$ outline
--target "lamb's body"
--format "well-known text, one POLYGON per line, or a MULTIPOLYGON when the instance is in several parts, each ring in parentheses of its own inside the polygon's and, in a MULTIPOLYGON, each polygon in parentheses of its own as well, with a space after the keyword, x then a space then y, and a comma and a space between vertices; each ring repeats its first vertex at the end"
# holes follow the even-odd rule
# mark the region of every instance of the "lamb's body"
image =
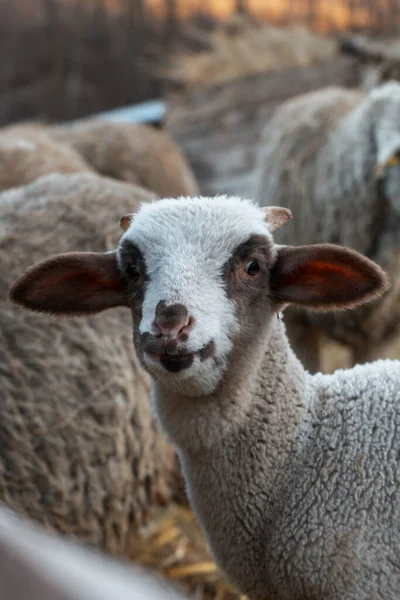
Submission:
POLYGON ((288 210, 270 207, 267 212, 238 198, 166 199, 143 206, 134 217, 121 219, 124 234, 116 251, 107 255, 68 254, 43 261, 13 284, 11 299, 34 310, 73 314, 123 305, 131 308, 135 347, 142 363, 153 377, 152 401, 158 420, 178 449, 190 498, 216 560, 234 584, 252 600, 398 600, 400 593, 400 488, 400 463, 400 361, 381 362, 328 376, 308 374, 290 349, 279 314, 285 305, 293 303, 319 310, 345 309, 376 298, 387 290, 387 278, 379 267, 353 250, 329 244, 299 247, 277 246, 270 233, 288 221, 288 210))
POLYGON ((330 88, 301 96, 282 104, 266 127, 260 148, 259 163, 259 196, 262 204, 283 204, 292 210, 295 219, 277 234, 277 241, 284 244, 337 243, 349 246, 371 258, 390 274, 392 288, 382 299, 351 312, 312 314, 307 310, 296 308, 290 309, 287 316, 288 330, 293 343, 299 337, 294 349, 310 369, 318 370, 320 364, 311 347, 313 325, 332 338, 348 346, 353 351, 353 363, 389 356, 387 346, 399 335, 400 321, 400 206, 398 200, 400 189, 400 169, 398 165, 385 166, 385 162, 400 149, 400 84, 391 82, 368 94, 337 88, 330 88))
POLYGON ((270 338, 265 339, 264 355, 255 362, 253 356, 241 355, 245 368, 227 373, 222 391, 201 400, 174 396, 155 391, 155 408, 162 425, 178 448, 191 503, 209 541, 216 561, 226 571, 233 582, 253 600, 345 600, 365 598, 398 600, 400 587, 400 535, 400 464, 398 458, 400 446, 400 362, 380 361, 371 366, 359 366, 349 371, 336 372, 334 376, 306 374, 288 345, 282 323, 277 320, 270 338), (196 423, 196 438, 192 436, 194 419, 196 423), (179 413, 179 428, 175 417, 179 413))

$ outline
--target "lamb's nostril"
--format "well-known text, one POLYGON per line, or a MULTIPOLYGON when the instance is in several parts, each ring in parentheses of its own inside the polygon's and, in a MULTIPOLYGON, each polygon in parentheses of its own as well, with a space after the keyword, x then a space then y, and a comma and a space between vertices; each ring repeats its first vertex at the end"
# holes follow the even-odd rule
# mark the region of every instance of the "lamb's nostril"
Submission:
POLYGON ((192 316, 188 316, 188 318, 186 324, 180 329, 178 333, 181 334, 185 334, 187 335, 193 329, 194 323, 194 319, 192 316))

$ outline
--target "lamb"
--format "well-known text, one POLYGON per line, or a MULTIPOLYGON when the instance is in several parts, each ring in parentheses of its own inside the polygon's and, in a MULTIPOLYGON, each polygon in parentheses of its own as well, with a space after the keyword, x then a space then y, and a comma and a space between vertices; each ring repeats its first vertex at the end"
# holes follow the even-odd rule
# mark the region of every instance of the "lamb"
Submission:
POLYGON ((25 125, 20 125, 0 130, 0 191, 30 183, 42 176, 55 172, 67 174, 92 171, 92 169, 79 154, 69 147, 54 140, 43 130, 25 125))
POLYGON ((138 527, 148 522, 154 511, 176 499, 185 503, 184 492, 175 451, 153 424, 148 401, 150 382, 131 350, 131 336, 129 324, 123 310, 102 317, 88 317, 82 321, 59 321, 40 315, 25 314, 7 302, 8 288, 14 278, 33 261, 41 260, 48 252, 62 252, 70 248, 103 252, 113 247, 118 235, 118 227, 113 224, 122 207, 129 210, 155 197, 152 193, 136 186, 114 181, 93 173, 69 175, 50 175, 39 179, 30 185, 13 189, 0 195, 0 260, 1 264, 0 293, 0 498, 19 514, 29 517, 49 528, 115 555, 131 556, 138 527))
POLYGON ((288 210, 270 206, 263 210, 254 203, 236 198, 198 198, 166 199, 143 205, 139 211, 120 220, 124 233, 116 250, 105 254, 74 252, 53 256, 30 268, 11 286, 10 300, 32 310, 58 315, 90 314, 121 305, 131 309, 134 345, 143 366, 153 378, 151 400, 158 421, 178 450, 190 501, 207 538, 215 560, 235 586, 251 600, 397 600, 400 595, 400 460, 400 362, 385 360, 328 375, 307 373, 289 346, 280 312, 291 303, 317 310, 344 310, 378 298, 388 287, 388 279, 380 267, 354 250, 326 243, 299 247, 276 245, 271 234, 291 216, 288 210))
POLYGON ((141 570, 93 552, 49 534, 28 522, 24 522, 0 503, 0 578, 2 586, 2 597, 9 600, 107 600, 114 598, 121 600, 142 600, 147 597, 156 600, 183 600, 183 597, 160 580, 141 570))
POLYGON ((163 132, 146 125, 135 123, 115 123, 92 119, 77 122, 69 126, 53 127, 48 130, 55 140, 69 146, 81 155, 99 173, 106 176, 140 185, 156 192, 160 197, 167 196, 175 197, 179 196, 195 195, 199 190, 193 173, 186 159, 172 140, 163 132))
POLYGON ((400 206, 398 201, 400 190, 400 168, 397 161, 400 151, 400 83, 391 82, 376 88, 367 94, 339 88, 330 88, 300 96, 281 105, 265 128, 259 150, 257 197, 262 205, 283 203, 292 210, 295 217, 288 227, 282 230, 276 239, 283 244, 307 244, 325 241, 350 246, 377 262, 390 275, 392 286, 389 292, 379 300, 350 312, 313 313, 302 306, 287 312, 287 325, 294 350, 312 372, 321 369, 320 333, 346 346, 350 351, 351 364, 367 362, 378 358, 399 357, 400 313, 400 206))

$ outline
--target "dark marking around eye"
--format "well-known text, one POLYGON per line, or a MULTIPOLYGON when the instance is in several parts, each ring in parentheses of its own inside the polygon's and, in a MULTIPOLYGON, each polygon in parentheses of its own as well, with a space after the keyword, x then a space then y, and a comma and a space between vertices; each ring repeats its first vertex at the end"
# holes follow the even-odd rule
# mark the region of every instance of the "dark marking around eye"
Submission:
POLYGON ((272 245, 270 241, 267 237, 260 235, 253 235, 247 240, 240 244, 233 252, 231 256, 222 269, 222 276, 225 280, 233 270, 241 263, 247 260, 250 262, 257 261, 261 269, 262 264, 266 270, 272 266, 272 256, 271 249, 272 245))
POLYGON ((122 272, 133 282, 137 281, 140 277, 144 281, 148 281, 148 279, 144 257, 140 249, 134 244, 128 240, 124 240, 119 249, 119 253, 121 268, 122 272))
POLYGON ((125 271, 128 276, 135 281, 138 280, 141 274, 140 267, 138 263, 136 262, 137 263, 132 263, 128 264, 125 271))

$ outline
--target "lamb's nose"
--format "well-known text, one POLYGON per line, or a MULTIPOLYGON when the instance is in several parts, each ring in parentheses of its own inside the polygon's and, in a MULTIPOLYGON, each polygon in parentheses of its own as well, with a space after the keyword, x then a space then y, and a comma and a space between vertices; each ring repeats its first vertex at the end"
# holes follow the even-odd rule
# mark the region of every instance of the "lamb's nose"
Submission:
POLYGON ((158 335, 177 337, 183 333, 188 333, 193 326, 194 320, 189 314, 187 309, 183 304, 178 303, 167 305, 164 299, 157 304, 155 314, 155 319, 152 326, 157 330, 158 335))

